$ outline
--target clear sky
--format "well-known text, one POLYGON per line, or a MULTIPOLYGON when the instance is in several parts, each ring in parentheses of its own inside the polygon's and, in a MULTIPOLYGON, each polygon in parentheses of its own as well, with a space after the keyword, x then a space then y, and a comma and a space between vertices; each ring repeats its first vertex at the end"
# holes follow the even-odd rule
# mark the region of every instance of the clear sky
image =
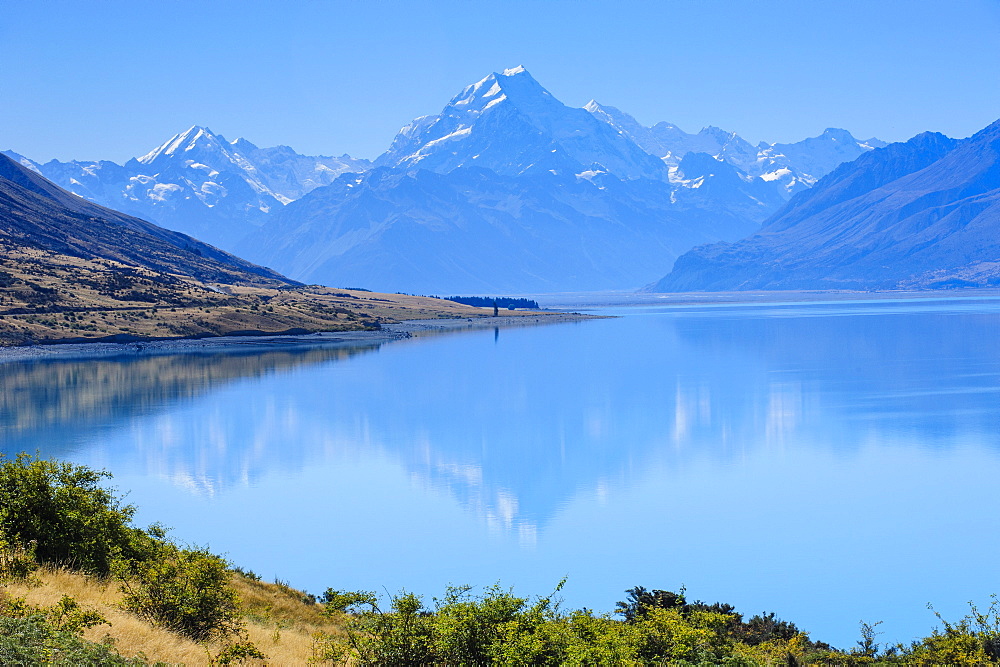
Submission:
POLYGON ((1000 117, 1000 0, 878 1, 767 0, 611 1, 579 0, 285 0, 270 2, 207 0, 41 0, 5 3, 0 21, 0 149, 11 148, 35 159, 108 159, 120 162, 147 151, 193 124, 205 125, 233 140, 241 135, 261 146, 288 144, 301 153, 374 157, 386 148, 397 130, 415 116, 436 113, 465 85, 496 71, 522 63, 543 86, 568 105, 581 106, 592 98, 628 112, 647 125, 665 119, 692 133, 709 124, 735 131, 750 141, 794 141, 840 126, 859 136, 901 141, 928 129, 963 138, 1000 117))

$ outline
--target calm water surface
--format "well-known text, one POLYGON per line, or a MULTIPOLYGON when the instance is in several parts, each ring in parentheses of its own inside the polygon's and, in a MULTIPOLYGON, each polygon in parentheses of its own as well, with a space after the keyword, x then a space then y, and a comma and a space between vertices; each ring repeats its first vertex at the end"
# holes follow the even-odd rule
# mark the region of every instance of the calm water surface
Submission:
POLYGON ((0 364, 0 452, 35 451, 110 470, 142 522, 163 521, 182 540, 208 545, 244 567, 319 594, 327 587, 440 594, 447 583, 485 585, 499 581, 523 594, 544 594, 566 575, 565 604, 609 611, 632 585, 675 590, 684 584, 693 598, 728 601, 747 614, 770 609, 822 639, 844 647, 856 641, 858 622, 883 620, 884 640, 910 640, 935 626, 927 602, 951 618, 1000 589, 996 557, 1000 540, 1000 302, 997 298, 767 305, 640 306, 601 311, 622 317, 581 323, 447 335, 350 350, 313 349, 0 364))

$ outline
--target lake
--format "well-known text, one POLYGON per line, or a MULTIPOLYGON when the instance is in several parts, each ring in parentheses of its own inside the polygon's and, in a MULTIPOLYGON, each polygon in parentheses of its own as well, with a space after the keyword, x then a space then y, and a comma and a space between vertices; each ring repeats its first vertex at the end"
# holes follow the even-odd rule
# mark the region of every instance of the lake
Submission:
POLYGON ((881 640, 904 641, 927 634, 937 622, 927 603, 953 620, 1000 588, 996 559, 1000 539, 1000 298, 682 305, 650 304, 594 310, 617 318, 556 325, 457 333, 348 349, 313 348, 0 363, 0 452, 34 451, 111 471, 142 525, 161 520, 180 540, 210 547, 245 568, 318 594, 328 587, 440 595, 447 584, 508 585, 523 595, 547 594, 565 576, 564 605, 610 611, 632 586, 673 590, 685 585, 690 598, 733 603, 745 616, 768 610, 835 646, 848 647, 858 639, 858 622, 883 620, 881 640))

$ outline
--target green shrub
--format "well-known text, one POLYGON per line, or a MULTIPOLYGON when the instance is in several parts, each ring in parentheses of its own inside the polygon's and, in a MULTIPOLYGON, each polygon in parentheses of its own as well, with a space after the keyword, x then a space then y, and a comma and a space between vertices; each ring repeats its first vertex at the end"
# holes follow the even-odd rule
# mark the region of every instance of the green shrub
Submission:
POLYGON ((377 597, 374 592, 366 591, 344 591, 328 588, 318 601, 325 606, 324 612, 328 615, 338 612, 345 613, 349 611, 356 612, 361 611, 361 605, 367 605, 373 608, 377 605, 377 597))
POLYGON ((931 635, 918 642, 914 642, 908 649, 898 646, 894 652, 903 652, 914 662, 925 664, 1000 664, 1000 600, 995 593, 991 598, 991 602, 987 610, 980 610, 976 604, 970 602, 970 613, 956 622, 946 621, 939 612, 934 612, 941 624, 941 629, 935 628, 931 635))
POLYGON ((391 665, 399 667, 427 665, 436 662, 433 641, 433 619, 429 611, 424 608, 421 598, 411 593, 403 592, 392 598, 390 612, 384 612, 373 601, 371 610, 362 613, 348 625, 348 645, 342 647, 341 651, 333 650, 327 659, 340 655, 353 654, 353 664, 364 665, 391 665))
POLYGON ((50 625, 42 613, 22 618, 0 617, 0 665, 146 665, 145 661, 140 658, 127 659, 118 654, 111 642, 96 643, 87 641, 71 632, 57 630, 50 625))
POLYGON ((150 541, 147 535, 129 525, 135 510, 132 505, 122 505, 112 492, 100 486, 101 481, 110 477, 109 473, 54 460, 44 460, 22 453, 12 460, 0 457, 0 540, 10 545, 28 548, 31 544, 39 562, 64 564, 86 571, 103 574, 110 572, 113 560, 120 558, 141 558, 150 541))
POLYGON ((435 644, 439 658, 448 663, 463 664, 480 664, 497 661, 539 664, 551 662, 561 656, 564 648, 558 623, 559 617, 552 602, 552 597, 540 598, 533 604, 498 585, 488 587, 482 596, 470 596, 470 587, 449 587, 443 599, 438 601, 435 617, 435 644))
POLYGON ((230 585, 226 561, 204 549, 185 549, 168 542, 161 542, 154 557, 144 560, 121 564, 116 569, 124 593, 123 608, 192 639, 200 641, 237 632, 242 628, 238 607, 237 595, 230 585))
POLYGON ((29 605, 21 598, 0 598, 0 665, 52 664, 57 665, 145 665, 143 658, 126 659, 117 653, 110 638, 98 644, 84 640, 81 635, 84 629, 107 623, 98 612, 81 608, 72 597, 64 596, 59 602, 45 609, 29 605))
POLYGON ((267 656, 260 651, 254 644, 248 641, 243 640, 227 644, 215 657, 212 661, 212 664, 225 665, 236 663, 241 663, 253 659, 264 660, 267 656))
POLYGON ((28 545, 9 545, 0 537, 0 584, 7 582, 24 581, 29 580, 38 567, 34 551, 35 546, 33 543, 28 545))

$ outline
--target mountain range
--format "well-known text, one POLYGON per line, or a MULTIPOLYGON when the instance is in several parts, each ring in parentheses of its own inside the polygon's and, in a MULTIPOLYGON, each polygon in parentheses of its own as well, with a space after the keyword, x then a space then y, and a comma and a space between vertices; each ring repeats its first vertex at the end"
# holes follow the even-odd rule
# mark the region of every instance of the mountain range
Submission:
POLYGON ((229 141, 205 127, 193 126, 140 157, 131 159, 123 165, 108 161, 50 161, 42 165, 10 150, 5 154, 69 191, 102 205, 196 237, 219 247, 228 247, 265 222, 270 212, 316 188, 330 183, 343 172, 367 170, 369 161, 349 157, 303 156, 286 146, 260 148, 245 139, 229 141))
MULTIPOLYGON (((306 282, 370 285, 381 290, 403 289, 425 293, 534 292, 636 288, 662 272, 685 248, 703 241, 733 240, 757 230, 759 223, 785 203, 785 186, 748 173, 718 154, 687 152, 677 160, 674 152, 666 159, 648 152, 599 112, 595 103, 582 110, 563 105, 520 67, 490 75, 461 91, 436 115, 418 118, 402 130, 368 173, 341 176, 336 183, 315 190, 273 214, 270 221, 234 247, 237 252, 306 282)), ((857 155, 870 149, 855 141, 857 155)))
POLYGON ((1000 120, 969 138, 957 141, 936 133, 924 133, 909 140, 872 151, 834 170, 811 189, 795 196, 756 233, 738 242, 710 244, 696 248, 678 258, 671 272, 652 287, 656 291, 719 291, 756 289, 920 289, 965 286, 1000 286, 1000 120))
POLYGON ((673 124, 662 122, 646 128, 628 114, 614 107, 601 105, 592 99, 584 108, 613 127, 647 152, 658 157, 671 168, 677 168, 686 155, 693 153, 707 154, 735 167, 742 173, 744 179, 758 178, 777 187, 783 198, 787 199, 793 194, 810 187, 819 179, 842 163, 852 161, 865 152, 887 145, 883 141, 873 138, 861 141, 856 139, 845 129, 828 128, 819 136, 788 144, 761 142, 755 147, 735 133, 711 126, 704 128, 696 134, 688 134, 673 124))
POLYGON ((305 282, 363 286, 390 291, 450 293, 491 291, 518 292, 637 288, 663 274, 680 254, 697 244, 736 240, 752 233, 794 193, 805 190, 838 165, 884 144, 874 139, 859 141, 843 130, 826 130, 822 135, 793 144, 750 144, 734 133, 710 127, 691 135, 666 122, 646 127, 624 112, 592 102, 582 108, 567 107, 550 94, 522 66, 492 74, 460 91, 439 114, 418 118, 400 131, 386 152, 374 160, 301 156, 287 147, 259 148, 243 138, 231 142, 203 127, 194 127, 124 165, 106 161, 37 163, 13 152, 7 154, 81 197, 192 235, 305 282))

